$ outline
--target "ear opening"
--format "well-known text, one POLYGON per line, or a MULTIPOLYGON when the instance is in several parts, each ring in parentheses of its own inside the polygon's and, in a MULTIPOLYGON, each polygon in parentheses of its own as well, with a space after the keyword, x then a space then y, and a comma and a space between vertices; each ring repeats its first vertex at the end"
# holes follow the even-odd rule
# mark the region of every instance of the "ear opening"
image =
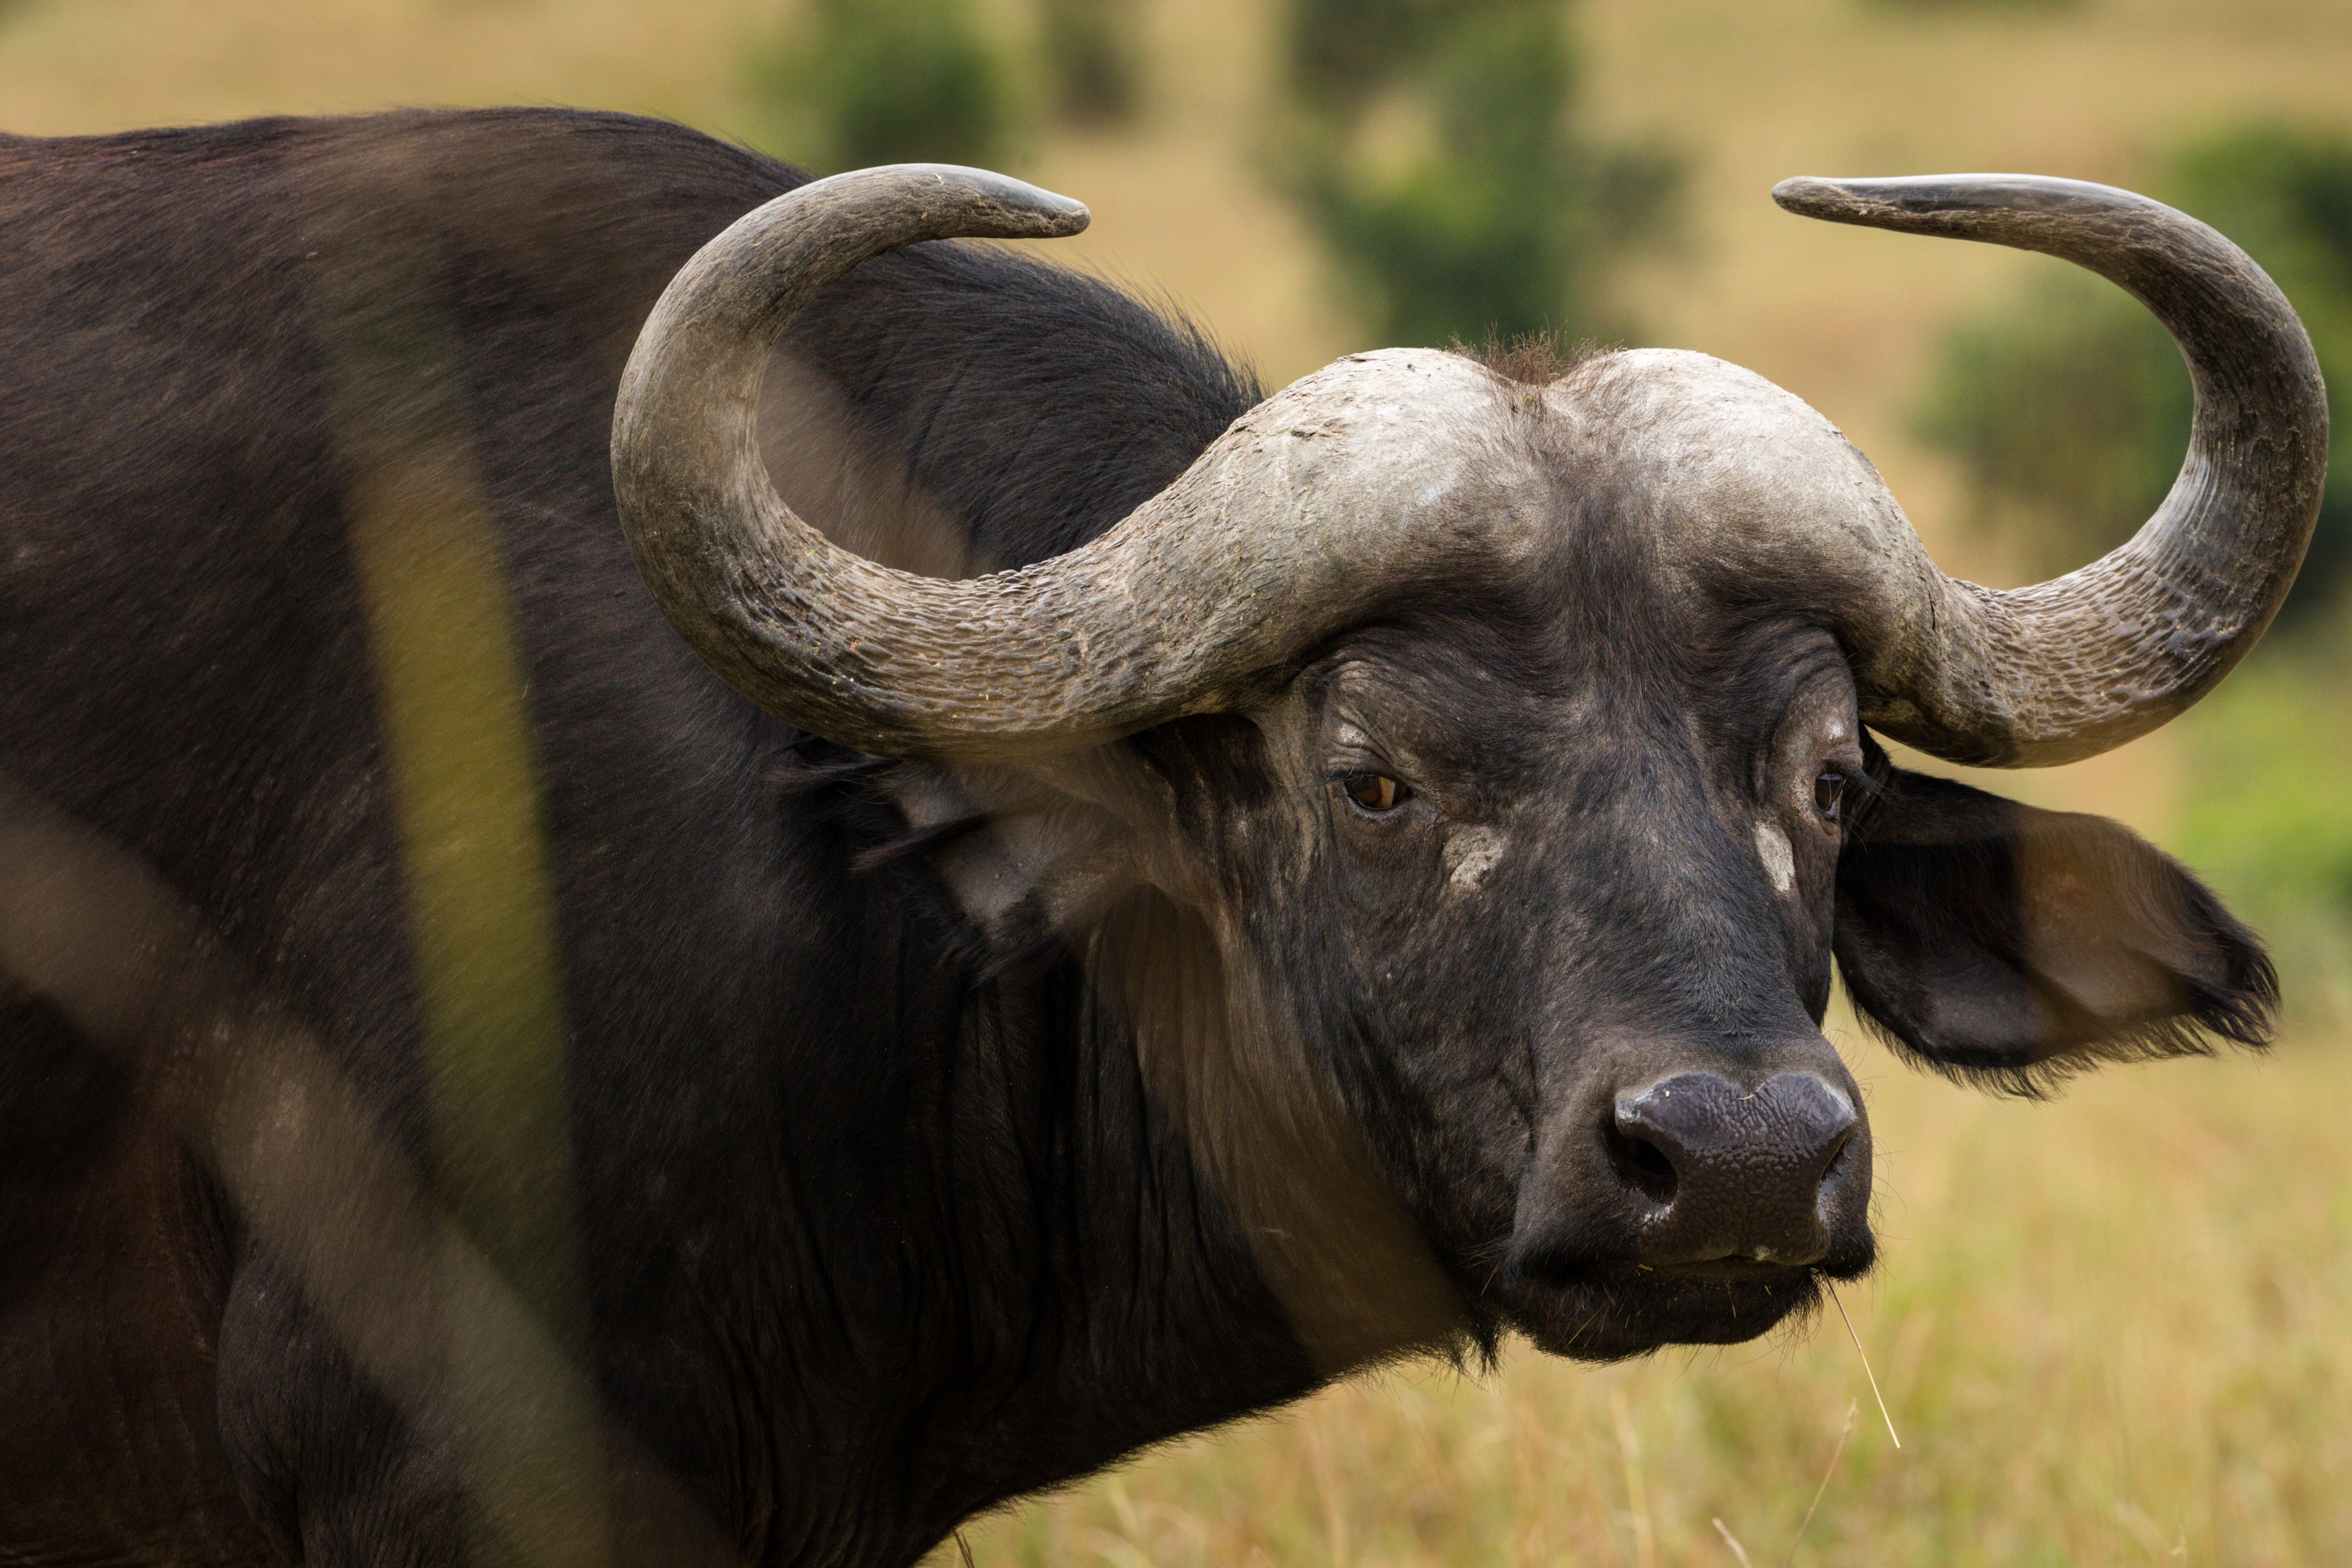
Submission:
POLYGON ((2270 1042, 2278 996, 2276 973, 2258 938, 2185 868, 2119 824, 2095 816, 2039 810, 1941 778, 1895 770, 1873 745, 1870 769, 1885 789, 1858 804, 1838 866, 1834 952, 1849 995, 1872 1030, 1913 1061, 1976 1086, 2039 1098, 2075 1073, 2110 1062, 2211 1054, 2220 1040, 2256 1048, 2270 1042))

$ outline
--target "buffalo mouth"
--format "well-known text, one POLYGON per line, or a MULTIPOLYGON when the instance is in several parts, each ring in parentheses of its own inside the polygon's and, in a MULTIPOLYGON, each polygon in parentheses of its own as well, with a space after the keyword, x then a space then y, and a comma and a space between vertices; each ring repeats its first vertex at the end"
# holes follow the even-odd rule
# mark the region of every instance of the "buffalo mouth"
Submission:
POLYGON ((1665 1268, 1629 1263, 1595 1264, 1563 1272, 1539 1284, 1504 1288, 1506 1316, 1546 1353, 1589 1362, 1618 1361, 1677 1344, 1730 1344, 1751 1341, 1820 1306, 1825 1279, 1851 1279, 1866 1272, 1874 1260, 1866 1249, 1859 1258, 1831 1258, 1819 1265, 1790 1267, 1731 1258, 1665 1268))

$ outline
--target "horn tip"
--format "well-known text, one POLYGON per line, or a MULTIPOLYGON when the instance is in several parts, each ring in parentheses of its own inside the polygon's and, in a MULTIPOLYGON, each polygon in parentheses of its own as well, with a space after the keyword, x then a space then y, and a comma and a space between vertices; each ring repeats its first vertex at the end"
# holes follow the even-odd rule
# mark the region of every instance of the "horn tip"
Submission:
POLYGON ((1065 237, 1083 232, 1091 224, 1091 209, 1078 200, 1004 176, 997 176, 1002 199, 1036 226, 1038 237, 1065 237))
POLYGON ((917 175, 968 186, 1002 207, 1012 231, 1001 237, 1066 237, 1081 232, 1090 225, 1091 212, 1082 202, 993 171, 950 164, 914 164, 901 166, 917 175))
POLYGON ((1772 198, 1779 206, 1795 215, 1819 218, 1835 218, 1853 214, 1863 205, 1854 190, 1845 182, 1813 176, 1795 176, 1782 180, 1772 188, 1772 198))
POLYGON ((810 184, 796 194, 803 195, 834 187, 898 190, 902 195, 919 197, 931 193, 955 193, 963 206, 956 236, 986 238, 1064 238, 1085 231, 1091 220, 1090 211, 1083 203, 991 170, 938 163, 907 163, 855 170, 810 184))

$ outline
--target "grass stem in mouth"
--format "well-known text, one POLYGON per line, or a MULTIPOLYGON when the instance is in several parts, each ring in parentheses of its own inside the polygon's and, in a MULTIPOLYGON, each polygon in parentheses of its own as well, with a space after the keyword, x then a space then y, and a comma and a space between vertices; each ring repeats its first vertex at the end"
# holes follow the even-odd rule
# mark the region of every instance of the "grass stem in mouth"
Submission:
POLYGON ((1868 1381, 1895 1448, 1899 1450, 1902 1447, 1864 1350, 1832 1281, 1823 1280, 1863 1363, 1868 1381))

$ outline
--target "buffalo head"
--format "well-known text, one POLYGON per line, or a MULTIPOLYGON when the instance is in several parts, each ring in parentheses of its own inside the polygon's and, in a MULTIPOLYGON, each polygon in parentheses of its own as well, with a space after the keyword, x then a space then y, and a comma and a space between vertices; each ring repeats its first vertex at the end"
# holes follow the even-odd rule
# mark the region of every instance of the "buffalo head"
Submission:
POLYGON ((1816 412, 1749 372, 1696 353, 1647 350, 1591 356, 1535 384, 1443 351, 1395 350, 1345 358, 1255 407, 1159 495, 1088 545, 1030 566, 952 582, 897 572, 834 545, 778 499, 752 429, 772 346, 815 291, 877 253, 921 239, 1075 233, 1085 209, 997 175, 911 165, 820 181, 762 206, 704 249, 670 286, 630 361, 615 417, 614 479, 635 560, 673 623, 727 680, 791 723, 979 795, 1004 826, 999 877, 1086 952, 1262 1251, 1294 1316, 1335 1293, 1419 1301, 1383 1327, 1379 1307, 1325 1315, 1335 1363, 1459 1329, 1517 1325, 1550 1349, 1593 1357, 1755 1335, 1871 1262, 1869 1134, 1857 1086, 1821 1032, 1834 957, 1861 1011, 1920 1061, 2023 1089, 2095 1060, 2263 1038, 2274 986, 2256 943, 2186 871, 2115 824, 2029 808, 1890 765, 1871 731, 1968 764, 2034 765, 2088 756, 2163 723, 2210 688, 2260 636, 2293 580, 2317 509, 2327 434, 2316 363, 2291 308, 2250 260, 2209 228, 2148 201, 2095 185, 2006 176, 1784 184, 1781 204, 1810 216, 2040 248, 2103 272, 2161 316, 2191 362, 2199 396, 2192 447, 2168 500, 2127 545, 2058 581, 1998 593, 1940 574, 1871 464, 1816 412))

